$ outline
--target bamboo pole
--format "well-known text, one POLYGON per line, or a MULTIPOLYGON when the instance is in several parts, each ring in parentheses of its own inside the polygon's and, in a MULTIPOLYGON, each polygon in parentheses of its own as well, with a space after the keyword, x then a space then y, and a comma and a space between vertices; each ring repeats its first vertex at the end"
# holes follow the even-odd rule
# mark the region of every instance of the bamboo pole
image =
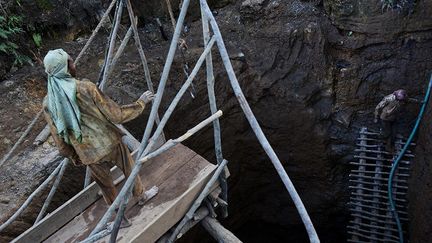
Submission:
POLYGON ((120 25, 123 9, 123 2, 124 1, 120 0, 116 14, 115 23, 113 28, 109 46, 108 53, 106 59, 106 67, 103 74, 102 81, 100 84, 101 89, 105 91, 109 71, 112 67, 111 63, 116 41, 118 29, 120 25))
POLYGON ((314 243, 320 242, 312 222, 303 203, 294 186, 291 180, 287 174, 278 157, 271 146, 263 132, 250 107, 244 95, 237 79, 229 58, 221 33, 214 17, 206 1, 204 0, 200 0, 201 6, 209 19, 215 36, 216 36, 220 54, 224 64, 234 92, 246 117, 249 122, 261 145, 269 157, 282 180, 294 203, 306 228, 310 241, 314 243))
POLYGON ((140 170, 143 164, 149 160, 157 156, 178 144, 184 141, 193 135, 204 127, 210 124, 213 120, 218 118, 222 116, 222 111, 218 111, 217 113, 211 116, 200 123, 191 129, 187 131, 184 135, 174 140, 168 140, 165 144, 155 151, 149 154, 142 157, 136 162, 134 167, 132 171, 118 195, 99 222, 93 230, 90 235, 90 237, 101 231, 107 224, 115 210, 119 205, 122 200, 131 194, 134 181, 140 170))
MULTIPOLYGON (((148 89, 150 92, 155 93, 152 80, 151 81, 151 76, 150 71, 148 66, 148 62, 143 49, 139 35, 138 29, 137 26, 137 19, 138 18, 134 17, 134 14, 130 0, 125 0, 130 20, 136 47, 138 51, 141 60, 148 89)), ((157 112, 155 115, 155 121, 157 125, 158 125, 160 121, 159 115, 157 112)), ((162 136, 163 141, 166 141, 164 133, 161 133, 161 138, 162 136)))
POLYGON ((55 193, 57 190, 64 173, 69 162, 69 159, 65 158, 61 163, 62 164, 61 168, 51 189, 49 194, 46 199, 36 219, 34 224, 37 224, 45 215, 45 213, 49 206, 55 193))
MULTIPOLYGON (((212 55, 210 51, 206 58, 207 85, 208 94, 209 98, 209 102, 211 113, 214 114, 217 110, 216 98, 215 93, 214 87, 215 83, 215 79, 213 70, 213 66, 212 55)), ((221 137, 221 129, 219 120, 215 120, 213 123, 214 133, 214 139, 216 159, 219 165, 223 160, 222 146, 221 137)), ((203 40, 205 45, 209 42, 210 38, 210 34, 208 18, 201 8, 202 25, 203 29, 203 40)), ((225 170, 221 174, 219 181, 220 181, 220 186, 222 190, 221 197, 226 203, 228 200, 228 189, 226 175, 225 170)), ((227 205, 221 205, 222 215, 223 219, 224 218, 228 217, 228 210, 227 205)))
POLYGON ((195 65, 195 66, 188 78, 182 86, 172 101, 170 105, 163 116, 161 121, 154 134, 149 141, 147 146, 144 151, 144 155, 148 153, 153 149, 155 142, 156 144, 157 139, 162 132, 167 122, 180 100, 191 84, 205 60, 207 54, 211 52, 211 48, 212 48, 215 42, 215 38, 212 38, 206 47, 195 65))
POLYGON ((21 213, 27 208, 35 196, 39 193, 43 191, 54 178, 59 172, 63 164, 63 162, 61 162, 45 181, 31 194, 20 208, 5 222, 0 226, 0 232, 2 231, 18 218, 21 213))
POLYGON ((218 167, 209 181, 201 192, 184 217, 176 227, 171 236, 168 240, 167 243, 171 243, 175 241, 176 240, 179 233, 188 221, 192 219, 197 209, 198 209, 202 202, 209 193, 211 189, 214 184, 218 179, 220 175, 223 171, 225 167, 228 162, 227 160, 223 160, 221 164, 220 163, 218 167))
POLYGON ((27 137, 31 130, 39 119, 43 113, 43 109, 41 109, 37 114, 35 118, 33 119, 24 132, 8 153, 4 156, 0 162, 0 167, 11 157, 17 148, 21 145, 25 138, 26 137, 27 137))
POLYGON ((162 98, 171 67, 177 47, 177 44, 181 33, 184 20, 186 15, 190 0, 185 0, 182 6, 179 17, 173 37, 168 54, 166 60, 165 64, 158 87, 156 96, 154 100, 149 118, 146 127, 140 147, 138 152, 139 158, 142 154, 147 145, 147 143, 153 129, 154 123, 162 98))

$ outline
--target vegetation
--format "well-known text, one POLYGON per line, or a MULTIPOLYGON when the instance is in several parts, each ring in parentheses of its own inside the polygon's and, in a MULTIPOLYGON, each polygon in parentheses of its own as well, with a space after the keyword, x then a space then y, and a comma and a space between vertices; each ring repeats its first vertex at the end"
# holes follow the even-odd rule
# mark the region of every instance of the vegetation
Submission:
POLYGON ((19 66, 25 63, 31 63, 31 59, 27 56, 22 54, 18 51, 19 47, 17 43, 18 36, 24 32, 22 28, 22 16, 12 15, 10 16, 0 16, 0 52, 14 57, 14 61, 13 66, 19 66))
POLYGON ((2 53, 13 58, 13 66, 21 66, 28 63, 32 65, 32 62, 30 58, 22 52, 25 41, 27 36, 31 36, 34 43, 38 49, 42 44, 42 36, 38 33, 35 32, 35 28, 32 26, 26 26, 24 21, 24 17, 19 13, 21 8, 21 4, 20 0, 10 1, 9 0, 8 5, 4 6, 2 5, 2 1, 0 0, 0 8, 1 12, 0 17, 0 53, 2 53))

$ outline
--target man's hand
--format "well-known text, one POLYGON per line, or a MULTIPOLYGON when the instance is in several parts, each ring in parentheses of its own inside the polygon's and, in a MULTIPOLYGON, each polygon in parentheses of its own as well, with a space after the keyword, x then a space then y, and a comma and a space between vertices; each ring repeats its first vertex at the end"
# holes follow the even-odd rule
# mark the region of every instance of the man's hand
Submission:
POLYGON ((155 96, 152 92, 148 91, 145 91, 141 96, 139 99, 139 100, 143 100, 145 104, 146 103, 147 104, 151 102, 155 97, 155 96))
POLYGON ((378 123, 378 118, 375 118, 374 121, 374 123, 378 123))

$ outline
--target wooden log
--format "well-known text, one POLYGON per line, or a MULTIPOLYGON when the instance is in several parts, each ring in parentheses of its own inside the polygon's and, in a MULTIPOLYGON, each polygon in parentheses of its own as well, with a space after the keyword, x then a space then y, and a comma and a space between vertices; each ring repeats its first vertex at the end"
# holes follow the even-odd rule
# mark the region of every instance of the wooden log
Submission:
POLYGON ((48 125, 46 125, 42 131, 38 134, 33 143, 35 145, 40 145, 45 142, 50 135, 51 134, 50 129, 48 125))
POLYGON ((208 231, 213 238, 219 242, 230 243, 238 243, 242 242, 241 240, 237 238, 234 234, 221 225, 217 220, 208 216, 201 221, 201 225, 208 231))

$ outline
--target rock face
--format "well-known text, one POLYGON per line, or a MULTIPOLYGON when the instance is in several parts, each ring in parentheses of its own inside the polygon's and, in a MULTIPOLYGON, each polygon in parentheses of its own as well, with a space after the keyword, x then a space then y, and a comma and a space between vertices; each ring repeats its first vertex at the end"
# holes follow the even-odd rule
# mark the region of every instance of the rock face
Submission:
MULTIPOLYGON (((215 12, 239 81, 254 112, 305 204, 323 242, 346 242, 345 225, 348 220, 348 166, 355 144, 356 134, 361 126, 378 127, 372 123, 374 106, 385 95, 399 88, 405 88, 412 97, 422 96, 432 63, 430 56, 432 49, 432 2, 424 0, 417 0, 412 7, 405 6, 401 9, 383 9, 379 1, 326 0, 322 1, 243 0, 239 1, 220 1, 215 12)), ((214 51, 217 101, 224 115, 221 121, 224 157, 228 160, 232 176, 229 180, 230 198, 230 217, 223 223, 245 242, 307 242, 307 236, 290 198, 270 162, 255 138, 233 94, 226 75, 216 52, 214 51)), ((209 115, 204 72, 200 72, 195 82, 196 98, 185 95, 165 130, 168 137, 176 137, 209 115)), ((114 84, 107 92, 118 101, 124 103, 132 101, 145 89, 142 72, 135 49, 132 44, 120 62, 112 78, 114 84)), ((162 113, 185 79, 182 68, 185 60, 191 68, 202 51, 201 25, 194 0, 192 17, 186 21, 187 31, 183 36, 189 47, 184 59, 179 55, 175 59, 163 102, 162 113)), ((144 4, 134 3, 146 22, 142 39, 154 81, 160 77, 169 42, 164 41, 157 29, 152 15, 167 15, 157 7, 161 1, 146 1, 156 12, 144 12, 144 4)), ((210 127, 188 141, 187 145, 214 162, 212 132, 210 127)), ((103 58, 103 45, 91 51, 98 54, 86 58, 80 67, 82 76, 95 80, 98 74, 97 58, 103 58)), ((146 120, 145 116, 127 125, 138 137, 142 134, 146 120)), ((409 106, 403 118, 407 128, 418 111, 418 106, 409 106)), ((163 28, 170 34, 171 27, 167 17, 163 28)), ((190 240, 203 236, 198 233, 189 235, 190 240)), ((431 237, 422 231, 416 231, 422 237, 431 237)), ((176 10, 179 1, 172 1, 176 10)))
POLYGON ((432 198, 432 194, 430 189, 432 182, 432 176, 430 162, 432 158, 430 153, 432 146, 430 137, 432 125, 431 123, 432 113, 431 105, 429 106, 423 119, 423 123, 418 131, 418 135, 416 151, 416 158, 412 167, 412 172, 409 184, 411 189, 409 192, 409 202, 410 230, 409 232, 411 236, 410 241, 413 242, 426 242, 430 240, 430 236, 432 229, 431 225, 429 221, 432 216, 432 209, 429 202, 432 198))

